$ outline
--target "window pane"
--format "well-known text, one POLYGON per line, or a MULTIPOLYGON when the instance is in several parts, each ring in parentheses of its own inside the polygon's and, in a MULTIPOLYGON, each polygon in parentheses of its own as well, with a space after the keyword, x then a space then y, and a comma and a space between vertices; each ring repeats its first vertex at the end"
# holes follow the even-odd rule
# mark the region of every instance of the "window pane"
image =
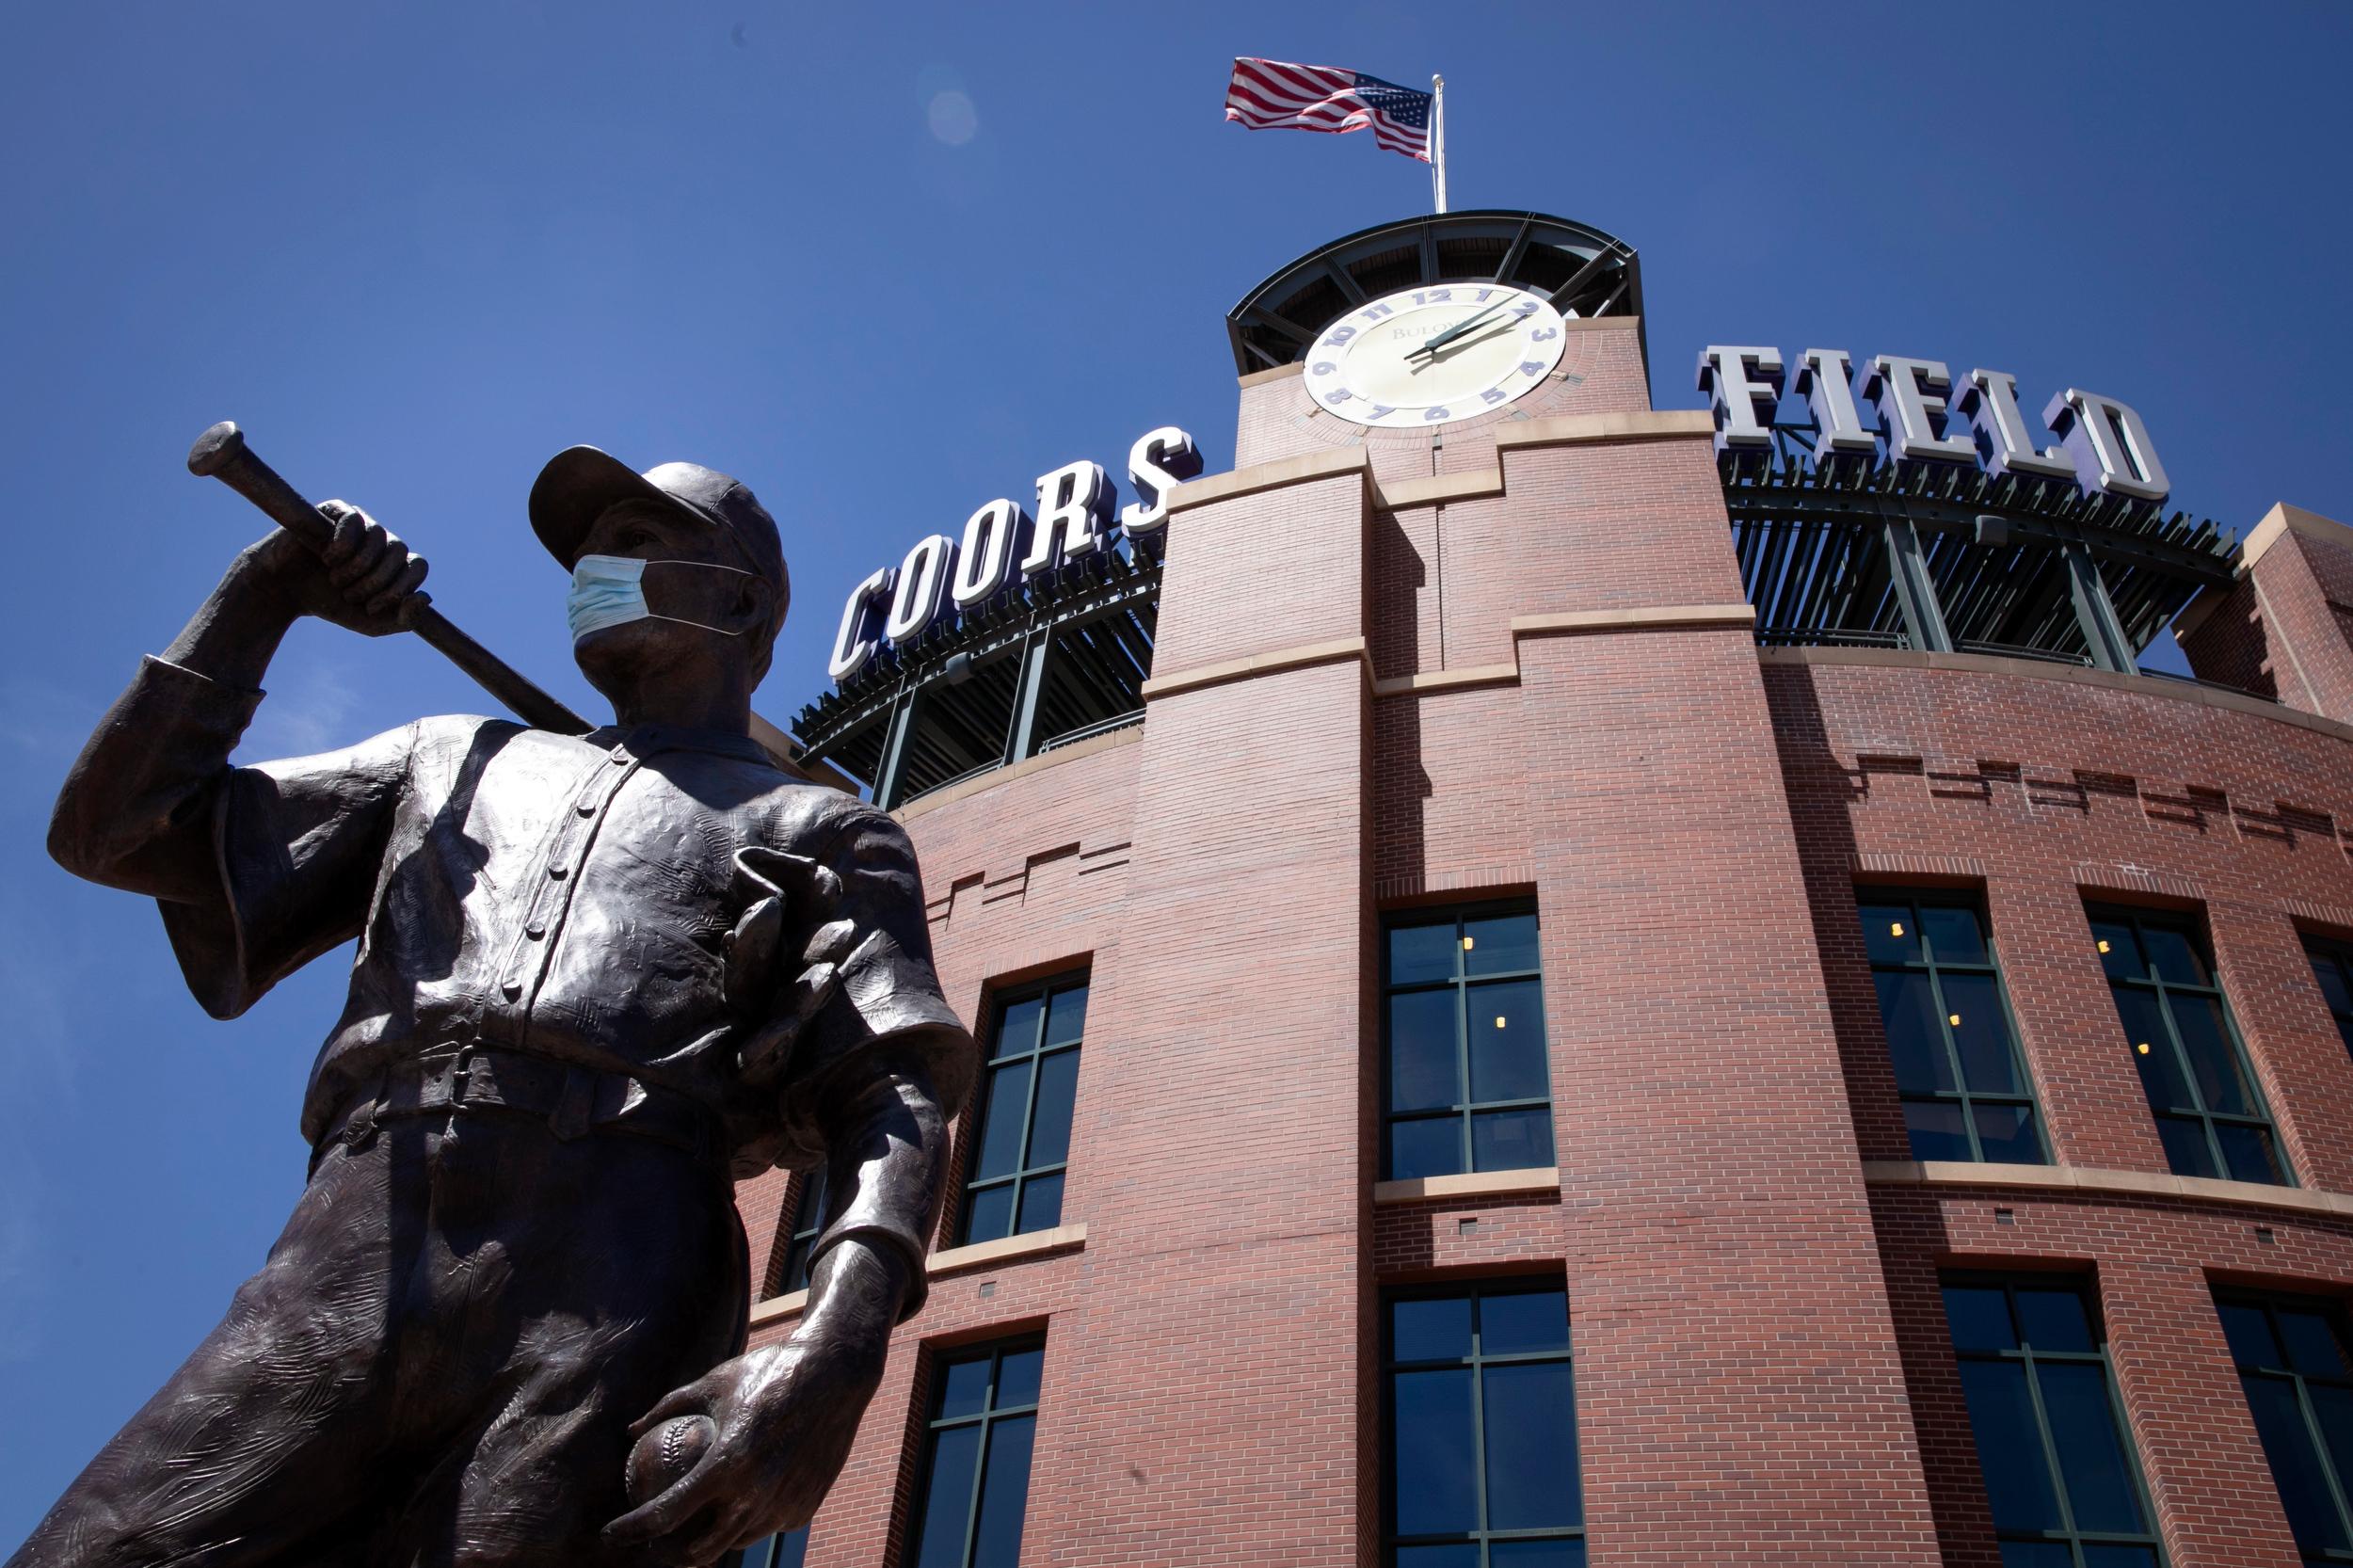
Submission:
POLYGON ((1554 1351, 1567 1352, 1570 1344, 1565 1290, 1544 1291, 1481 1296, 1479 1305, 1479 1330, 1481 1353, 1489 1356, 1554 1351))
POLYGON ((2091 1363, 2043 1363, 2040 1372, 2041 1390, 2077 1529, 2105 1533, 2137 1533, 2147 1527, 2136 1494, 2130 1465, 2114 1416, 2105 1368, 2091 1363))
POLYGON ((1940 977, 1947 1018, 1961 1063, 1961 1069, 1967 1088, 1977 1093, 2021 1094, 2025 1087, 2018 1080, 2009 1030, 1997 985, 1992 974, 1941 973, 1940 977))
POLYGON ((2169 998, 2171 1013, 2206 1110, 2226 1114, 2253 1114, 2253 1102, 2226 1030, 2220 1004, 2214 997, 2177 994, 2169 998))
POLYGON ((2278 1492, 2299 1548, 2310 1553, 2347 1546, 2344 1524, 2328 1491, 2325 1470, 2296 1395, 2295 1384, 2287 1379, 2244 1376, 2242 1380, 2251 1413, 2268 1460, 2278 1492))
POLYGON ((805 1288, 809 1285, 809 1255, 814 1243, 813 1239, 792 1240, 789 1245, 782 1275, 782 1289, 786 1294, 805 1288))
POLYGON ((2306 1390, 2322 1433, 2324 1445, 2341 1486, 2353 1485, 2353 1391, 2340 1386, 2307 1384, 2306 1390))
POLYGON ((2157 1129, 2167 1153, 2169 1170, 2177 1175, 2217 1178, 2220 1175, 2202 1123, 2193 1119, 2175 1117, 2158 1117, 2157 1129))
POLYGON ((1462 1174, 1464 1165, 1462 1120, 1458 1115, 1395 1122, 1388 1128, 1388 1179, 1409 1179, 1433 1176, 1462 1174))
POLYGON ((2307 1375, 2333 1379, 2345 1379, 2348 1370, 2341 1343, 2328 1318, 2318 1311, 2282 1306, 2276 1312, 2280 1334, 2294 1369, 2307 1375))
POLYGON ((1911 1094, 1956 1089, 1929 975, 1923 972, 1889 972, 1875 974, 1881 1010, 1899 1088, 1911 1094))
POLYGON ((1400 1547, 1395 1558, 1398 1568, 1481 1568, 1479 1548, 1476 1543, 1400 1547))
POLYGON ((984 1179, 1011 1173, 1018 1168, 1030 1081, 1034 1064, 1033 1060, 1022 1060, 991 1072, 980 1144, 971 1173, 971 1179, 984 1179))
POLYGON ((1007 1352, 1000 1356, 992 1408, 1004 1411, 1036 1403, 1039 1396, 1044 1352, 1042 1345, 1007 1352))
POLYGON ((1021 1416, 991 1423, 971 1568, 1017 1568, 1034 1438, 1035 1416, 1021 1416))
POLYGON ((1995 1527, 2002 1530, 2055 1530, 2062 1526, 2041 1439, 2036 1425, 2023 1367, 2020 1363, 1963 1361, 1959 1368, 1969 1410, 1973 1435, 1995 1527))
POLYGON ((2017 1349, 2017 1345, 2004 1291, 1996 1288, 1948 1285, 1943 1288, 1944 1304, 1953 1343, 1960 1351, 1990 1351, 2017 1349))
POLYGON ((2091 929, 2105 970, 2111 979, 2141 978, 2147 973, 2132 926, 2120 921, 2093 919, 2091 929))
POLYGON ((1057 1174, 1029 1178, 1022 1183, 1016 1234, 1024 1234, 1052 1228, 1060 1224, 1065 1176, 1057 1174))
POLYGON ((2153 992, 2120 987, 2115 989, 2114 996, 2122 1028, 2140 1075, 2146 1096, 2153 1110, 2198 1110, 2165 1028, 2159 1004, 2153 992))
POLYGON ((2274 1339, 2265 1314, 2261 1308, 2249 1304, 2217 1302, 2217 1311, 2235 1363, 2243 1368, 2281 1368, 2286 1364, 2274 1339))
POLYGON ((1392 1443, 1396 1535, 1414 1535, 1465 1532, 1477 1528, 1476 1484, 1473 1469, 1474 1436, 1471 1411, 1471 1371, 1460 1369, 1393 1374, 1394 1402, 1392 1443))
POLYGON ((2146 1546, 2087 1543, 2084 1547, 2085 1568, 2158 1568, 2154 1548, 2146 1546))
POLYGON ((2142 928, 2142 937, 2151 966, 2159 977, 2169 984, 2204 986, 2214 984, 2190 933, 2179 927, 2146 924, 2142 928))
POLYGON ((1008 1004, 1001 1015, 991 1056, 1000 1057, 1028 1051, 1036 1046, 1039 1024, 1044 1011, 1044 999, 1034 997, 1008 1004))
POLYGON ((1012 1234, 1014 1186, 1009 1182, 1001 1185, 985 1189, 971 1194, 963 1239, 968 1243, 997 1240, 1012 1234))
POLYGON ((1937 1160, 1969 1161, 1974 1158, 1965 1131, 1962 1107, 1956 1101, 1906 1101, 1903 1107, 1913 1158, 1921 1161, 1937 1160))
POLYGON ((769 1568, 804 1568, 809 1529, 806 1526, 775 1538, 775 1553, 767 1560, 769 1568))
POLYGON ((1467 1358, 1471 1352, 1472 1327, 1471 1302, 1466 1296, 1436 1299, 1403 1299, 1391 1303, 1392 1358, 1400 1362, 1467 1358))
POLYGON ((1443 1108, 1462 1103, 1456 1021, 1458 1001, 1456 988, 1394 994, 1388 1000, 1388 1069, 1387 1108, 1392 1112, 1443 1108))
POLYGON ((1488 1528, 1513 1529, 1577 1525, 1581 1519, 1571 1366, 1566 1361, 1490 1366, 1484 1369, 1483 1399, 1488 1528))
POLYGON ((982 1434, 980 1424, 943 1430, 935 1435, 932 1470, 925 1491, 920 1528, 914 1559, 915 1568, 963 1568, 965 1540, 969 1518, 969 1504, 982 1434))
POLYGON ((1537 981, 1501 982, 1470 988, 1467 993, 1471 1099, 1476 1102, 1546 1097, 1549 1088, 1541 993, 1537 981))
POLYGON ((1918 962, 1921 957, 1920 937, 1908 904, 1862 904, 1860 913, 1868 958, 1875 963, 1897 963, 1918 962))
POLYGON ((2063 1543, 2002 1543, 2000 1548, 2002 1568, 2074 1568, 2074 1562, 2070 1547, 2063 1543))
POLYGON ((1464 960, 1465 974, 1478 975, 1535 970, 1539 965, 1537 920, 1533 913, 1467 920, 1464 923, 1464 960))
POLYGON ((1043 1041, 1048 1047, 1077 1042, 1082 1036, 1089 1000, 1090 987, 1083 984, 1054 992, 1049 999, 1048 1021, 1043 1041))
POLYGON ((2075 1290, 2021 1288, 2015 1293, 2018 1319, 2025 1343, 2038 1352, 2089 1352, 2096 1349, 2082 1297, 2075 1290))
POLYGON ((1919 912, 1931 957, 1938 964, 1986 964, 1991 962, 1976 910, 1951 905, 1923 905, 1919 912))
POLYGON ((1080 1054, 1077 1048, 1056 1052, 1041 1059, 1037 1067, 1038 1078, 1026 1169, 1057 1164, 1066 1160, 1080 1054))
POLYGON ((1455 956, 1458 950, 1455 922, 1450 919, 1441 922, 1412 926, 1393 927, 1388 934, 1388 984, 1393 985, 1453 978, 1456 972, 1455 956))
POLYGON ((984 1407, 989 1386, 990 1356, 983 1355, 945 1364, 940 1368, 940 1394, 936 1418, 950 1418, 980 1414, 984 1407))
POLYGON ((1491 1544, 1489 1561, 1493 1568, 1586 1568, 1588 1560, 1582 1540, 1552 1540, 1548 1541, 1501 1541, 1491 1544))
POLYGON ((2331 954, 2314 952, 2310 955, 2314 976, 2329 1009, 2340 1016, 2353 1014, 2353 981, 2349 981, 2345 966, 2331 954))
POLYGON ((801 1184, 801 1192, 796 1206, 793 1228, 795 1234, 819 1229, 826 1183, 826 1171, 821 1167, 804 1176, 801 1184))
POLYGON ((2217 1123, 2214 1129, 2225 1161, 2225 1175, 2231 1179, 2259 1183, 2281 1184, 2285 1180, 2278 1161, 2272 1135, 2262 1128, 2244 1125, 2217 1123))
POLYGON ((1478 1113, 1472 1119, 1473 1170, 1480 1171, 1541 1168, 1554 1163, 1550 1112, 1547 1107, 1478 1113))
POLYGON ((1995 1162, 2019 1163, 2044 1163, 2044 1156, 2035 1130, 2032 1108, 2025 1106, 1977 1104, 1972 1111, 1984 1160, 1995 1162))

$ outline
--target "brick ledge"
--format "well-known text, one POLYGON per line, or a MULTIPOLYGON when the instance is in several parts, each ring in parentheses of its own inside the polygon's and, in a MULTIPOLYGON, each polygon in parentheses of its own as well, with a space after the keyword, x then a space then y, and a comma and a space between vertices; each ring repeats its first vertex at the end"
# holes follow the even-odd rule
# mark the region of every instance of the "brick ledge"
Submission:
MULTIPOLYGON (((936 1251, 926 1259, 926 1277, 936 1279, 962 1271, 1083 1250, 1088 1229, 1082 1221, 1046 1230, 936 1251)), ((754 1304, 750 1313, 750 1327, 754 1329, 797 1315, 806 1307, 808 1292, 805 1288, 754 1304)))
POLYGON ((1371 1199, 1376 1207, 1435 1199, 1544 1193, 1559 1194, 1561 1174, 1556 1166, 1506 1171, 1476 1173, 1376 1182, 1371 1199))
POLYGON ((1863 1176, 1867 1186, 2002 1187, 2129 1196, 2161 1196, 2212 1202, 2226 1202, 2324 1216, 2353 1218, 2353 1194, 2168 1174, 2082 1167, 1954 1161, 1864 1161, 1863 1176))

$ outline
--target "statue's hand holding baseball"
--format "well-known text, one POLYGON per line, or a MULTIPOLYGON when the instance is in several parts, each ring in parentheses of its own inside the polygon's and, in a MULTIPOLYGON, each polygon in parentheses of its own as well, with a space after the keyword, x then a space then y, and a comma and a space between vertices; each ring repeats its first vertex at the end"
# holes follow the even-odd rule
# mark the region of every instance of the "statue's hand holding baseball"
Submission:
POLYGON ((282 529, 257 543, 245 553, 248 567, 283 599, 289 613, 316 616, 366 635, 379 636, 405 630, 411 607, 430 602, 419 590, 429 569, 425 561, 362 510, 339 501, 322 503, 317 509, 334 525, 332 538, 319 553, 282 529))
POLYGON ((813 1306, 799 1331, 784 1343, 746 1352, 661 1400, 630 1429, 636 1439, 626 1476, 632 1511, 605 1527, 609 1537, 644 1544, 658 1560, 682 1565, 709 1564, 732 1548, 808 1522, 845 1463, 862 1415, 880 1382, 896 1301, 877 1313, 850 1278, 876 1260, 853 1240, 829 1254, 837 1285, 854 1288, 813 1306))

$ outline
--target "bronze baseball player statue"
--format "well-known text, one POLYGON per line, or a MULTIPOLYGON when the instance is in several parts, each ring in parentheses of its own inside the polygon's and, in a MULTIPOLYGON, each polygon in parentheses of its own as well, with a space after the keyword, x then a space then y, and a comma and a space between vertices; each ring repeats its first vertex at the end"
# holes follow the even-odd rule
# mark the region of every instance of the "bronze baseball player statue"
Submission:
POLYGON ((942 1195, 944 1130, 972 1076, 972 1040, 939 994, 911 845, 885 813, 780 771, 748 735, 749 703, 788 606, 788 578, 776 523, 741 483, 689 463, 636 473, 598 450, 575 446, 546 466, 529 498, 536 536, 570 572, 575 659, 616 720, 580 736, 484 717, 429 717, 336 753, 248 766, 229 764, 281 635, 305 614, 376 636, 420 621, 425 564, 360 511, 333 502, 296 520, 332 523, 323 555, 280 532, 244 551, 175 642, 145 664, 91 737, 59 795, 49 846, 77 875, 155 899, 189 986, 210 1015, 233 1018, 293 969, 356 936, 348 1001, 312 1069, 301 1126, 313 1150, 308 1186, 264 1265, 169 1382, 93 1460, 12 1560, 12 1568, 707 1562, 742 1543, 806 1522, 838 1473, 881 1372, 890 1330, 922 1303, 927 1239, 942 1195), (777 1164, 827 1169, 829 1198, 805 1315, 790 1340, 746 1353, 747 1257, 730 1179, 777 1164))

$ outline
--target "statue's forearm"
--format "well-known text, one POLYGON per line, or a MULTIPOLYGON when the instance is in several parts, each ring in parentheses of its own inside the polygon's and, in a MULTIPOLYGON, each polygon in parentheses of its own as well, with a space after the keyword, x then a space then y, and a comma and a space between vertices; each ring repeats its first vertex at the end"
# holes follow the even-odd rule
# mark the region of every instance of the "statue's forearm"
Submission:
POLYGON ((837 1098, 827 1117, 829 1199, 826 1227, 818 1241, 806 1321, 877 1312, 884 1332, 923 1296, 923 1261, 940 1207, 946 1170, 946 1124, 920 1052, 910 1049, 879 1056, 862 1091, 837 1098))
POLYGON ((277 648, 299 613, 250 551, 238 555, 219 583, 160 657, 226 685, 248 691, 259 690, 277 648))

